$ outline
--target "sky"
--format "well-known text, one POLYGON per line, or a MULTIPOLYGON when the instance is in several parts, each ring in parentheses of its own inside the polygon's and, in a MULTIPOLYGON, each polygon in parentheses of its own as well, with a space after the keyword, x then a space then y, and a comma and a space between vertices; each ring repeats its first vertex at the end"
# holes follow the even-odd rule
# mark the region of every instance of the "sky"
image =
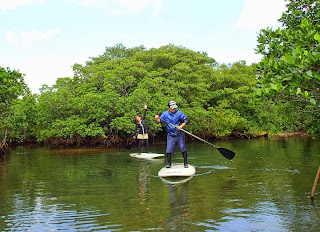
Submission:
POLYGON ((84 65, 92 57, 96 57, 103 54, 106 47, 112 47, 119 43, 128 48, 142 45, 149 49, 171 44, 184 47, 197 52, 205 52, 219 63, 231 63, 242 60, 249 64, 259 62, 262 57, 253 51, 257 46, 257 38, 260 30, 268 27, 277 28, 282 26, 278 20, 286 9, 286 0, 0 0, 0 66, 9 68, 25 74, 24 80, 33 93, 38 93, 43 84, 53 86, 59 77, 73 77, 72 66, 76 63, 84 65))

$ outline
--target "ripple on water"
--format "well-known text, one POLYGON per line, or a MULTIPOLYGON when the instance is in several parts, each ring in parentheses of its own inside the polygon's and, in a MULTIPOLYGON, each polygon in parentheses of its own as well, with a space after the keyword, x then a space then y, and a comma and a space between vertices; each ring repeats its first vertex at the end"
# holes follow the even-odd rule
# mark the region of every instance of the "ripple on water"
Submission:
POLYGON ((108 231, 108 230, 113 231, 120 230, 120 224, 111 224, 105 219, 110 213, 104 213, 98 210, 88 210, 80 212, 72 208, 76 206, 52 205, 48 205, 46 206, 26 209, 23 211, 19 211, 14 214, 8 215, 3 217, 5 223, 7 227, 6 231, 55 231, 59 230, 66 231, 97 231, 101 230, 108 231))

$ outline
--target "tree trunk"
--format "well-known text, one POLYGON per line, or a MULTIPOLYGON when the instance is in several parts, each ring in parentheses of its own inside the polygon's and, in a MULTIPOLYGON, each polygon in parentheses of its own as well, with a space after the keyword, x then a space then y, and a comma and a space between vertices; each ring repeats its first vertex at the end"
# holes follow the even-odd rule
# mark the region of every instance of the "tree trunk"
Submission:
POLYGON ((0 156, 1 156, 9 151, 9 146, 7 142, 6 143, 7 133, 7 127, 4 134, 2 134, 3 139, 2 137, 2 141, 0 141, 0 156))

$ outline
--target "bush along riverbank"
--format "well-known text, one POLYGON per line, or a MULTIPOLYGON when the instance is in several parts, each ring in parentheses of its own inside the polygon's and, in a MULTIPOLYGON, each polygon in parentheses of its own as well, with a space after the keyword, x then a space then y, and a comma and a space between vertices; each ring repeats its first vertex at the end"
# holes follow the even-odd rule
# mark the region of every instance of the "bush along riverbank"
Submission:
MULTIPOLYGON (((170 100, 174 100, 178 103, 179 107, 187 116, 190 122, 186 129, 190 132, 205 139, 250 138, 263 135, 265 131, 269 134, 274 134, 286 131, 298 131, 306 125, 303 118, 290 103, 275 103, 270 99, 257 97, 258 84, 257 82, 255 64, 249 66, 242 61, 227 65, 219 64, 205 53, 195 52, 185 48, 170 45, 148 50, 142 46, 131 48, 119 44, 113 47, 107 47, 105 51, 101 56, 92 58, 84 65, 74 64, 74 77, 59 78, 52 87, 44 85, 40 90, 40 94, 31 94, 23 83, 23 75, 16 72, 19 91, 2 96, 5 103, 1 105, 1 132, 8 131, 6 139, 1 141, 23 141, 35 139, 39 143, 52 147, 111 146, 120 146, 128 142, 131 138, 134 128, 133 118, 137 113, 141 113, 146 103, 148 107, 146 121, 154 142, 161 141, 165 133, 163 125, 157 124, 153 116, 167 110, 167 105, 170 100)), ((6 73, 11 75, 11 71, 3 69, 6 73)))
POLYGON ((1 141, 3 142, 0 142, 0 157, 5 154, 9 151, 9 147, 8 143, 4 142, 6 141, 1 141))
POLYGON ((109 146, 123 143, 134 131, 132 119, 137 113, 141 113, 143 105, 148 104, 147 122, 152 135, 156 137, 163 132, 162 126, 155 123, 154 116, 166 110, 167 103, 174 99, 189 119, 188 131, 209 138, 255 137, 266 132, 268 136, 286 132, 298 132, 303 129, 314 138, 320 136, 320 97, 319 92, 320 30, 318 24, 320 17, 320 4, 314 1, 306 2, 289 0, 287 5, 287 9, 279 20, 285 26, 281 29, 262 29, 257 39, 256 52, 262 55, 262 60, 258 64, 247 65, 243 60, 230 64, 219 64, 205 52, 196 52, 181 46, 168 45, 157 48, 147 49, 143 46, 128 48, 121 44, 106 48, 100 56, 90 58, 84 65, 73 64, 74 75, 70 77, 58 78, 53 86, 43 85, 39 94, 31 94, 24 80, 24 75, 18 71, 0 67, 0 139, 3 152, 12 141, 24 141, 25 139, 36 138, 37 142, 53 146, 79 146, 84 144, 109 146))
MULTIPOLYGON (((13 146, 43 146, 51 148, 77 148, 100 147, 119 147, 128 148, 137 146, 137 141, 130 136, 124 138, 116 137, 112 136, 103 138, 102 136, 92 137, 81 138, 79 135, 72 138, 61 138, 53 137, 41 142, 38 142, 34 139, 30 139, 22 141, 17 141, 12 143, 13 146)), ((266 137, 272 139, 291 137, 311 137, 304 131, 300 131, 298 132, 285 132, 274 134, 269 134, 266 132, 262 132, 257 135, 252 135, 244 134, 239 132, 235 132, 227 136, 223 136, 219 137, 207 134, 208 133, 194 134, 197 136, 209 142, 213 142, 218 140, 222 140, 253 139, 261 137, 266 137)), ((160 133, 156 137, 149 133, 149 140, 151 144, 156 145, 162 144, 166 144, 166 133, 160 133)), ((186 135, 186 142, 198 142, 198 140, 191 136, 186 135)))

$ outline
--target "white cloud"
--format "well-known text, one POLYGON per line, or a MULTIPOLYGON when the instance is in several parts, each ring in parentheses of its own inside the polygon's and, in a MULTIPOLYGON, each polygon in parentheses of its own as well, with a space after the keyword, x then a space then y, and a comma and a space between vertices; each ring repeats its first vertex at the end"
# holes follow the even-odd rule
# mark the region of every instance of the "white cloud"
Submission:
MULTIPOLYGON (((253 63, 257 63, 261 61, 262 57, 263 56, 259 54, 255 54, 249 51, 250 52, 234 51, 215 52, 217 51, 214 52, 214 56, 213 58, 219 63, 224 63, 228 64, 229 63, 233 63, 242 60, 246 61, 247 66, 248 65, 250 65, 253 63)), ((209 52, 208 51, 210 57, 210 50, 209 52)))
POLYGON ((277 27, 282 26, 278 22, 278 20, 282 15, 283 12, 285 12, 287 3, 283 0, 244 0, 244 7, 236 24, 236 28, 253 29, 258 29, 275 26, 277 27))
POLYGON ((18 40, 19 41, 17 34, 16 36, 16 33, 9 31, 8 33, 7 31, 6 37, 5 35, 7 41, 11 44, 15 44, 14 45, 18 44, 18 40))
POLYGON ((50 39, 52 37, 53 37, 57 36, 60 32, 60 30, 58 29, 54 29, 43 32, 36 30, 32 30, 28 32, 22 32, 19 34, 10 31, 6 33, 6 40, 11 44, 15 45, 19 44, 20 45, 24 48, 28 48, 32 47, 33 44, 38 41, 50 39))
POLYGON ((67 2, 78 5, 84 7, 96 7, 102 9, 109 14, 127 14, 134 13, 132 14, 138 13, 144 10, 147 6, 152 6, 154 10, 156 13, 162 8, 163 2, 165 0, 107 0, 109 1, 103 0, 66 0, 67 2))
POLYGON ((0 0, 0 9, 5 10, 15 9, 16 8, 24 5, 37 4, 42 4, 46 1, 44 0, 0 0))
POLYGON ((56 79, 60 77, 73 77, 72 65, 78 61, 74 57, 62 56, 39 56, 37 55, 35 56, 26 57, 24 61, 19 64, 19 69, 21 73, 25 73, 26 75, 24 79, 26 83, 30 89, 33 93, 39 93, 39 90, 42 86, 44 84, 51 86, 55 83, 56 79))
POLYGON ((167 41, 157 42, 147 42, 149 41, 145 42, 144 46, 148 49, 155 48, 160 48, 160 47, 168 45, 170 43, 169 41, 165 42, 167 41))
POLYGON ((57 78, 64 77, 73 77, 73 71, 72 67, 75 63, 84 64, 88 59, 88 53, 81 53, 74 55, 69 54, 59 55, 53 55, 49 54, 45 55, 37 53, 29 53, 33 55, 26 56, 21 59, 8 58, 0 54, 0 66, 4 67, 8 67, 12 70, 19 70, 19 72, 25 74, 24 80, 27 85, 30 89, 32 93, 40 93, 39 89, 45 84, 51 86, 56 83, 57 78))

